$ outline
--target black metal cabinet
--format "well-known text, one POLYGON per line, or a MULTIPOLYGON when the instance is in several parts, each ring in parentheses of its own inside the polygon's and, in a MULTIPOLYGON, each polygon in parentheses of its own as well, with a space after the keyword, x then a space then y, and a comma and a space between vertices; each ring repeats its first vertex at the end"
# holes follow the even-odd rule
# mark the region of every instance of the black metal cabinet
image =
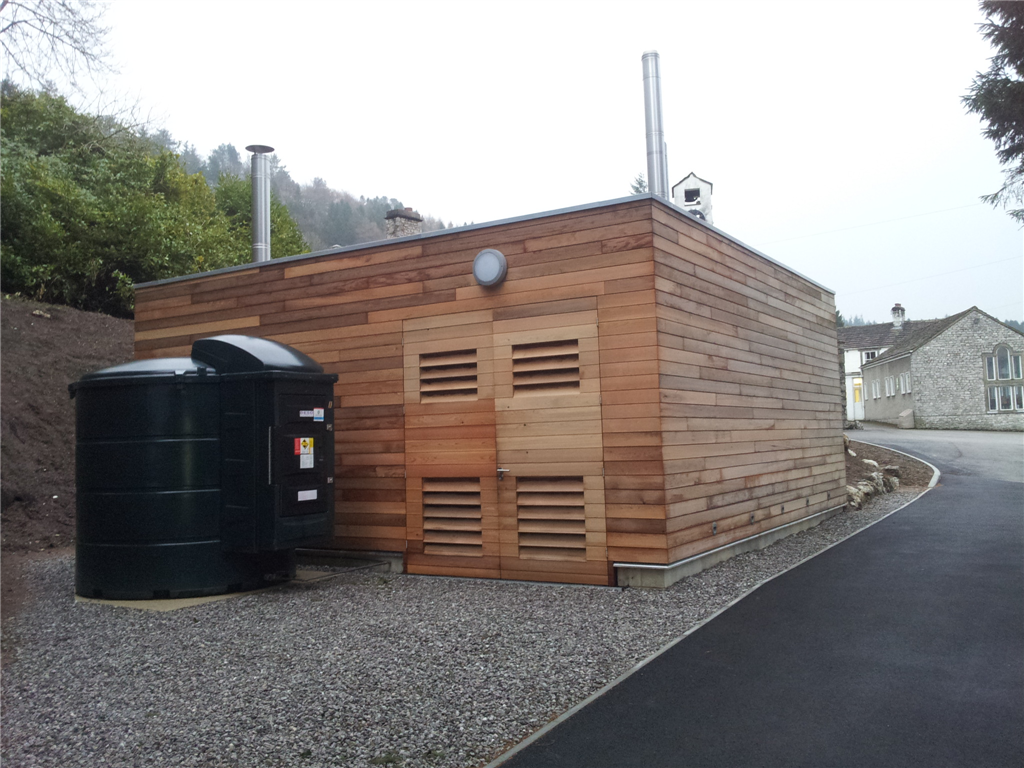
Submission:
POLYGON ((224 409, 221 419, 222 483, 223 510, 221 534, 227 548, 241 552, 270 551, 324 543, 332 535, 334 511, 334 479, 333 380, 272 372, 267 374, 242 376, 232 381, 229 375, 222 385, 224 409))

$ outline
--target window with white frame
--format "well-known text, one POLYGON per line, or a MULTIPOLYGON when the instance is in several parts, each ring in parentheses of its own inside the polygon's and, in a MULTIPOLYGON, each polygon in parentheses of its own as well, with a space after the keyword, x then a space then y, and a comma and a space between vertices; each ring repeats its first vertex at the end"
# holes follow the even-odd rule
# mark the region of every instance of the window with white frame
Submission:
POLYGON ((988 386, 988 408, 989 412, 1010 411, 1024 411, 1024 386, 1017 385, 988 386))
POLYGON ((898 387, 900 394, 905 395, 911 393, 911 376, 910 372, 905 372, 898 375, 898 387))
POLYGON ((887 376, 885 379, 885 393, 887 397, 895 396, 896 392, 895 377, 891 376, 887 376))
POLYGON ((987 410, 992 413, 1014 411, 1024 411, 1024 373, 1022 369, 1021 354, 1012 352, 1008 347, 1000 346, 995 349, 993 354, 985 356, 985 374, 988 382, 1000 382, 987 386, 987 410))
POLYGON ((1022 373, 1022 363, 1020 354, 1012 354, 1007 347, 999 347, 993 355, 986 356, 986 372, 988 381, 1019 379, 1023 378, 1022 373))
POLYGON ((877 380, 873 380, 871 383, 872 399, 878 399, 881 397, 880 390, 880 382, 877 380))
POLYGON ((864 351, 863 356, 862 363, 868 361, 873 360, 877 355, 877 351, 864 351))

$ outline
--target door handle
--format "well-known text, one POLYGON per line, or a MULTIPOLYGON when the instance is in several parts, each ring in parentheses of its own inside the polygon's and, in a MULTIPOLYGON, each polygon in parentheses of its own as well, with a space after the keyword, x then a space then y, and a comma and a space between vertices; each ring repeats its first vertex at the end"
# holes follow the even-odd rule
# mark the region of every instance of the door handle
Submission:
POLYGON ((497 468, 497 472, 499 481, 502 481, 504 477, 504 474, 509 472, 511 470, 502 468, 497 468))

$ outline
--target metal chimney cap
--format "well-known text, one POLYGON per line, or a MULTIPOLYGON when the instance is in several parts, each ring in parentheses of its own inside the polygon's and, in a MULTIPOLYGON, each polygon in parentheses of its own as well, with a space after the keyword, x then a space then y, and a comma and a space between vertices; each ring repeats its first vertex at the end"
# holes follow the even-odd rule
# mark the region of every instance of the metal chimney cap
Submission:
POLYGON ((657 50, 648 50, 643 53, 642 58, 645 58, 651 56, 657 56, 659 55, 657 50))
POLYGON ((246 151, 248 151, 257 154, 265 154, 269 153, 274 152, 274 148, 270 146, 265 145, 253 144, 245 147, 246 151))

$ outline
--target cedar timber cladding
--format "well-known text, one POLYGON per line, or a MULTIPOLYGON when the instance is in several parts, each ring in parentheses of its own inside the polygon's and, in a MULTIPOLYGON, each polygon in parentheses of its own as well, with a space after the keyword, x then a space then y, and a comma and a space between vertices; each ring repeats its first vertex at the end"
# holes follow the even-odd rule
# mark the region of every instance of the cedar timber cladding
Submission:
POLYGON ((136 305, 136 357, 187 356, 193 340, 222 332, 265 336, 296 347, 339 376, 335 400, 337 515, 334 545, 339 549, 403 552, 408 572, 601 584, 615 583, 614 562, 666 565, 840 505, 845 484, 832 294, 649 196, 278 262, 138 287, 136 305), (482 248, 496 248, 508 257, 508 278, 497 288, 481 288, 472 277, 472 260, 482 248))

